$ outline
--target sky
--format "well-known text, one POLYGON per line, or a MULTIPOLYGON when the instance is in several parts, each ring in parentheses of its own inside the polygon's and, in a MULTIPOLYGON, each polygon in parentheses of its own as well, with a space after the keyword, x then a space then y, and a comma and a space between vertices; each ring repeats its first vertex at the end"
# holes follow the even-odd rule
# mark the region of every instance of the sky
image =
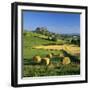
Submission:
POLYGON ((23 11, 23 30, 27 30, 30 31, 34 30, 38 27, 47 27, 47 28, 50 32, 59 33, 66 34, 70 34, 75 33, 80 34, 80 14, 72 13, 66 13, 58 12, 60 13, 52 12, 43 12, 29 11, 23 11))

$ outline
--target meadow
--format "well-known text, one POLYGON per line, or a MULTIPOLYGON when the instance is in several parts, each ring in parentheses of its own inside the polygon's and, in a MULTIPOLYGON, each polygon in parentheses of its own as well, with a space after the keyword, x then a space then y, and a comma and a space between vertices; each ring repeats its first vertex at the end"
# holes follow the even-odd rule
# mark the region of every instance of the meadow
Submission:
MULTIPOLYGON (((29 31, 24 31, 23 34, 23 77, 32 77, 49 76, 53 76, 70 75, 79 75, 80 73, 80 46, 75 43, 71 43, 67 40, 61 39, 60 38, 56 40, 57 39, 51 39, 51 37, 48 37, 48 35, 43 34, 35 32, 29 31), (40 58, 44 58, 48 55, 52 55, 52 57, 48 59, 51 61, 47 64, 39 63, 38 63, 33 60, 33 57, 38 56, 40 56, 40 58), (70 60, 71 61, 67 64, 63 64, 63 59, 64 57, 68 57, 70 60)), ((71 38, 70 36, 69 38, 71 38)))

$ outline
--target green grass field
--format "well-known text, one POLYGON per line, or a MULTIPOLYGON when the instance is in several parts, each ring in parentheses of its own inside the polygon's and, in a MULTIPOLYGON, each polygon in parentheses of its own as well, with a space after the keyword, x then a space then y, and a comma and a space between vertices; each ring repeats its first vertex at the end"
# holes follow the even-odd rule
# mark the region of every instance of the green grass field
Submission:
POLYGON ((49 45, 56 44, 61 45, 59 44, 64 44, 65 42, 64 40, 52 41, 51 41, 47 39, 48 37, 44 35, 39 34, 31 32, 28 32, 24 35, 23 33, 23 63, 24 61, 23 68, 23 77, 32 77, 47 76, 54 76, 69 75, 76 75, 80 74, 80 56, 75 56, 69 53, 67 52, 69 51, 61 50, 55 50, 37 49, 33 48, 33 47, 41 45, 49 45), (41 58, 46 57, 47 54, 51 54, 49 53, 54 53, 56 55, 63 53, 65 56, 70 57, 71 61, 71 63, 67 65, 63 65, 62 62, 62 58, 58 57, 55 57, 54 55, 54 57, 50 59, 50 64, 48 65, 37 64, 38 63, 33 62, 32 58, 37 55, 39 55, 41 58))

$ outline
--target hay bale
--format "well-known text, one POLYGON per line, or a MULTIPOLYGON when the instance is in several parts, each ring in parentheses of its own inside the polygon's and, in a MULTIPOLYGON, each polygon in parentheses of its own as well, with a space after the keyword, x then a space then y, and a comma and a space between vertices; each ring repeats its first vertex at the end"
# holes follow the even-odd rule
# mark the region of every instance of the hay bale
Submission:
POLYGON ((51 53, 46 56, 48 58, 52 58, 52 54, 51 53))
POLYGON ((72 63, 71 62, 70 58, 68 57, 64 57, 62 63, 64 65, 72 63))
POLYGON ((61 53, 57 55, 61 58, 64 58, 64 54, 62 53, 61 53))
POLYGON ((41 63, 45 65, 49 65, 50 61, 50 59, 46 57, 47 58, 42 58, 41 63))
POLYGON ((39 56, 35 56, 34 55, 33 60, 35 63, 40 63, 41 61, 41 57, 39 56))

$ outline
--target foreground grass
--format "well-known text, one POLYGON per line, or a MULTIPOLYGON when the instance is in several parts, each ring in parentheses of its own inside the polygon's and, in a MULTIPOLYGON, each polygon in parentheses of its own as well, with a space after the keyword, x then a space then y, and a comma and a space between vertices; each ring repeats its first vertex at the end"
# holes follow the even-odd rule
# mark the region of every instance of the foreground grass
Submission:
POLYGON ((25 77, 33 77, 48 76, 57 76, 61 75, 59 76, 64 75, 79 75, 80 73, 80 62, 78 58, 77 60, 77 57, 71 55, 65 52, 66 56, 68 55, 70 57, 71 61, 71 63, 67 65, 63 65, 62 62, 62 58, 58 57, 54 57, 50 59, 50 64, 48 65, 39 64, 35 63, 32 59, 27 59, 29 60, 25 59, 24 62, 24 68, 23 66, 24 70, 23 75, 25 77))
POLYGON ((35 66, 31 65, 25 65, 24 68, 24 77, 34 77, 47 76, 55 76, 68 75, 79 75, 80 73, 80 66, 73 63, 74 64, 64 65, 63 65, 59 63, 60 64, 53 64, 55 65, 52 64, 48 66, 40 65, 33 65, 35 66))

